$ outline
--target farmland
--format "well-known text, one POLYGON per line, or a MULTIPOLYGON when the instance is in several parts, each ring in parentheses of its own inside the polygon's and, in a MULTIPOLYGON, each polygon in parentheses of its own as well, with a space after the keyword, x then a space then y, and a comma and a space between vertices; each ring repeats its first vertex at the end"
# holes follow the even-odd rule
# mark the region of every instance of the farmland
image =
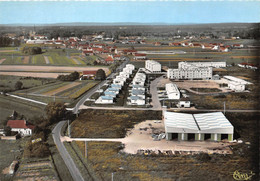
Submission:
POLYGON ((96 56, 86 57, 81 57, 81 52, 76 50, 72 50, 68 49, 69 50, 61 49, 46 49, 48 50, 43 50, 43 53, 39 55, 26 55, 22 53, 19 51, 14 51, 6 50, 0 51, 0 61, 1 59, 0 64, 5 65, 56 65, 61 66, 59 65, 66 66, 80 66, 93 65, 94 60, 96 60, 96 56))
MULTIPOLYGON (((109 180, 111 177, 111 173, 114 173, 114 179, 119 180, 149 180, 174 180, 178 179, 189 180, 232 180, 232 173, 236 170, 243 170, 246 172, 250 172, 257 173, 257 167, 258 162, 255 158, 258 147, 256 146, 257 138, 256 136, 258 132, 256 127, 258 116, 250 113, 226 113, 227 117, 235 128, 235 139, 239 138, 246 142, 250 142, 252 146, 247 146, 245 143, 232 146, 233 155, 221 155, 215 154, 211 155, 207 154, 189 155, 177 155, 167 156, 162 154, 145 156, 146 155, 133 155, 122 152, 123 145, 121 143, 111 142, 87 142, 88 149, 87 158, 85 159, 86 163, 90 165, 96 174, 103 180, 109 180), (211 173, 207 171, 211 169, 211 173)), ((130 124, 127 127, 123 126, 117 120, 128 116, 125 115, 132 115, 131 111, 127 112, 117 111, 96 111, 96 114, 92 113, 88 110, 82 114, 76 121, 72 123, 72 129, 74 129, 74 136, 78 136, 82 135, 75 127, 80 128, 83 130, 89 130, 83 135, 88 137, 120 137, 125 133, 125 129, 129 129, 130 124), (92 119, 95 119, 92 115, 96 115, 96 124, 92 124, 92 119), (113 121, 107 120, 108 115, 113 116, 113 121), (88 117, 84 116, 84 114, 89 115, 88 117), (101 115, 107 118, 104 119, 101 115), (82 128, 84 124, 84 129, 82 128)), ((80 151, 81 153, 80 157, 84 160, 85 150, 85 142, 76 142, 77 147, 73 142, 72 146, 76 152, 80 151)), ((140 112, 136 112, 136 117, 128 117, 132 125, 139 121, 138 116, 140 112)), ((141 117, 145 120, 145 115, 141 117)), ((124 125, 129 124, 124 121, 124 125)), ((147 116, 152 113, 146 113, 147 116)))
POLYGON ((36 87, 30 89, 26 89, 14 92, 13 93, 20 96, 29 98, 47 103, 54 100, 69 103, 73 102, 74 99, 76 99, 93 87, 98 83, 97 81, 87 80, 83 80, 85 81, 66 82, 56 81, 52 83, 36 87))

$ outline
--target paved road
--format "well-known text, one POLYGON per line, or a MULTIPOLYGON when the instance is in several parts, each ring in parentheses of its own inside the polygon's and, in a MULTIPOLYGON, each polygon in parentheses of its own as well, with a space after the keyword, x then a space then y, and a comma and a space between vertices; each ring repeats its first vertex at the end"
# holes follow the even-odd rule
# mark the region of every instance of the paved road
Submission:
POLYGON ((62 141, 61 143, 61 133, 60 135, 61 129, 66 122, 67 121, 60 121, 55 127, 52 132, 53 139, 58 149, 60 154, 66 165, 69 170, 70 173, 74 181, 84 181, 84 180, 80 172, 76 166, 73 160, 67 151, 63 143, 62 141))
MULTIPOLYGON (((81 104, 80 109, 95 109, 100 110, 98 109, 105 110, 159 110, 161 111, 165 108, 156 108, 156 109, 152 107, 153 108, 141 108, 123 107, 102 107, 96 106, 98 107, 92 106, 88 106, 82 105, 81 104)), ((180 108, 172 108, 167 110, 175 111, 190 112, 223 112, 223 109, 198 109, 180 108)), ((260 112, 260 110, 245 110, 229 109, 224 110, 227 112, 245 112, 249 113, 252 112, 252 113, 256 112, 260 112)))
POLYGON ((158 82, 160 82, 163 78, 162 76, 158 78, 157 78, 151 82, 150 87, 150 92, 152 96, 152 101, 153 109, 161 109, 161 104, 158 97, 157 88, 158 82))

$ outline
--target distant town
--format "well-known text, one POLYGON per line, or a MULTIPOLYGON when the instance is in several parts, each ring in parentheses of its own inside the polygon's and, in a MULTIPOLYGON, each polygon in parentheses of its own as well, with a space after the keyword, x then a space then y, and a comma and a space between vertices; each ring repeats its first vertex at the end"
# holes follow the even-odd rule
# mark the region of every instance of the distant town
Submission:
POLYGON ((257 146, 259 110, 259 46, 259 24, 239 23, 226 23, 228 24, 196 25, 129 25, 71 26, 65 25, 33 26, 1 25, 0 36, 0 133, 1 137, 0 144, 1 153, 0 161, 1 175, 0 180, 149 180, 193 180, 195 175, 206 180, 230 180, 235 179, 233 174, 237 169, 252 174, 250 178, 257 178, 257 146))

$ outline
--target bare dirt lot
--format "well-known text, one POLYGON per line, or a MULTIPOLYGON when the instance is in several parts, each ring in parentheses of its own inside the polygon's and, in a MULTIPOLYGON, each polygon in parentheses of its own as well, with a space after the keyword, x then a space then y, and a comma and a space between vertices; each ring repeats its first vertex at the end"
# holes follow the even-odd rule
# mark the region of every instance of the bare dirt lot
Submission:
POLYGON ((150 150, 154 151, 158 153, 159 149, 162 152, 171 150, 174 154, 175 151, 189 151, 193 152, 217 153, 224 154, 222 153, 228 154, 232 153, 229 147, 232 143, 215 142, 205 141, 167 141, 166 139, 162 139, 159 141, 154 141, 154 138, 152 138, 153 133, 154 134, 164 133, 165 131, 164 125, 163 121, 159 120, 158 121, 154 120, 148 120, 135 125, 133 129, 128 132, 126 137, 121 140, 125 146, 124 151, 128 153, 135 154, 140 150, 150 150))
POLYGON ((5 59, 0 59, 0 64, 1 64, 7 59, 3 58, 5 59))

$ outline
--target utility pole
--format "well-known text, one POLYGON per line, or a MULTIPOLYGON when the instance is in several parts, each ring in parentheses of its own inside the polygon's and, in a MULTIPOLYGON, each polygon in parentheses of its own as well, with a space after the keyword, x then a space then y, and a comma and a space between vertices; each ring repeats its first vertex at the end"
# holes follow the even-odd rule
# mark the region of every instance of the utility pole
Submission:
POLYGON ((225 100, 224 103, 224 114, 225 116, 226 107, 225 100))
POLYGON ((87 158, 87 141, 85 141, 85 158, 87 158))
POLYGON ((112 172, 112 179, 110 180, 114 181, 114 172, 112 172))
POLYGON ((71 137, 70 133, 70 129, 69 120, 68 121, 68 136, 71 137))

